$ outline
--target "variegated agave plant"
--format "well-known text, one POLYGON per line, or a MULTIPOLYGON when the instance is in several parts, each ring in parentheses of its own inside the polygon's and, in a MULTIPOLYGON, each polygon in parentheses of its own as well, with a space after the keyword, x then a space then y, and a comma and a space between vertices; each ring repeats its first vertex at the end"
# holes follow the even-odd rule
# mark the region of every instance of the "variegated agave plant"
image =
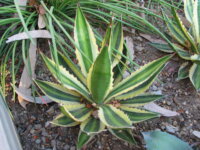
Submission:
POLYGON ((170 34, 174 40, 173 49, 169 46, 164 44, 156 43, 152 43, 152 47, 153 46, 162 51, 170 53, 175 52, 183 59, 188 61, 184 63, 183 63, 180 68, 178 72, 178 80, 181 80, 189 77, 196 90, 200 91, 200 0, 184 0, 184 9, 185 15, 190 24, 190 28, 188 30, 186 29, 176 11, 172 8, 173 20, 169 19, 165 14, 163 14, 164 18, 165 18, 168 29, 170 32, 170 34))
POLYGON ((48 68, 57 80, 59 81, 60 85, 53 83, 44 81, 36 80, 37 85, 40 87, 42 91, 54 101, 61 104, 61 114, 51 122, 59 126, 69 127, 79 125, 80 125, 80 130, 77 147, 80 148, 84 145, 96 134, 108 129, 112 134, 121 139, 133 144, 136 143, 131 133, 132 124, 153 118, 158 116, 158 114, 142 109, 143 105, 158 99, 162 97, 162 95, 142 94, 147 90, 161 70, 163 69, 170 56, 166 56, 152 62, 142 67, 133 73, 123 81, 119 70, 118 68, 122 71, 125 69, 121 68, 124 59, 119 54, 125 51, 122 27, 120 23, 110 26, 107 31, 100 50, 98 48, 92 29, 84 16, 80 8, 78 8, 77 13, 74 32, 75 36, 75 41, 79 48, 80 49, 75 49, 79 67, 68 58, 59 53, 59 65, 52 60, 43 55, 42 56, 48 68))

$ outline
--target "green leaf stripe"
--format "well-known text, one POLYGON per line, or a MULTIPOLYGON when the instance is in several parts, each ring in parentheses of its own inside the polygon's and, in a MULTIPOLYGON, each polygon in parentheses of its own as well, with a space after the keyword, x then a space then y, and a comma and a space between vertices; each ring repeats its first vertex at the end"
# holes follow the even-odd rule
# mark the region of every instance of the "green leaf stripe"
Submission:
POLYGON ((125 100, 121 100, 120 103, 122 106, 137 107, 142 106, 153 101, 160 99, 164 96, 162 95, 158 95, 146 94, 142 94, 144 95, 140 95, 136 97, 125 100))
POLYGON ((193 22, 193 12, 194 0, 184 0, 184 9, 185 15, 188 21, 192 24, 193 22))
POLYGON ((191 67, 191 64, 188 62, 183 63, 180 67, 178 72, 178 76, 177 80, 181 80, 189 77, 189 71, 191 67))
POLYGON ((139 95, 143 93, 148 89, 149 89, 149 88, 152 84, 156 78, 157 76, 161 71, 164 67, 166 65, 164 65, 159 69, 161 70, 156 70, 158 71, 154 73, 149 79, 145 81, 141 84, 137 86, 131 90, 126 93, 120 95, 115 97, 115 99, 120 100, 124 100, 130 98, 132 98, 139 95))
POLYGON ((80 130, 79 133, 77 147, 79 149, 83 147, 85 145, 92 139, 93 135, 89 135, 85 133, 80 130))
POLYGON ((113 82, 112 75, 112 67, 111 62, 109 57, 108 48, 106 45, 101 51, 101 52, 92 66, 89 72, 87 80, 89 90, 92 93, 93 101, 98 104, 102 104, 106 95, 112 87, 112 80, 113 82))
POLYGON ((158 74, 162 68, 164 67, 163 65, 169 60, 171 56, 165 56, 163 57, 145 65, 138 70, 133 73, 128 77, 113 88, 113 89, 110 93, 108 97, 108 99, 114 96, 118 96, 119 95, 127 92, 135 88, 140 85, 146 81, 150 78, 156 73, 158 74), (159 72, 158 71, 159 69, 159 72))
POLYGON ((131 122, 127 115, 123 112, 120 110, 116 108, 111 105, 105 105, 99 108, 99 117, 102 122, 109 127, 114 128, 131 128, 132 126, 131 127, 131 122))
POLYGON ((77 96, 79 95, 67 89, 60 85, 45 81, 37 80, 35 80, 36 83, 39 87, 49 98, 58 103, 64 104, 68 104, 79 103, 80 101, 80 96, 77 96))
POLYGON ((196 89, 197 90, 199 91, 200 89, 200 65, 194 63, 189 72, 189 76, 192 83, 196 89))
POLYGON ((92 111, 92 110, 88 108, 83 104, 75 104, 73 105, 66 105, 60 106, 64 108, 62 108, 60 109, 64 109, 69 116, 76 121, 81 122, 83 122, 85 120, 91 115, 92 111))
POLYGON ((58 126, 66 127, 70 127, 75 126, 79 124, 80 123, 75 121, 69 117, 68 117, 63 114, 61 114, 57 116, 51 123, 58 126))
POLYGON ((151 119, 159 116, 159 114, 144 110, 140 109, 127 107, 126 106, 122 106, 120 107, 123 112, 124 110, 124 113, 128 115, 128 116, 133 123, 136 123, 151 119))
POLYGON ((91 101, 90 97, 86 88, 82 85, 80 81, 76 80, 78 79, 76 78, 65 69, 61 66, 57 66, 54 61, 51 60, 47 57, 42 54, 41 55, 42 57, 45 62, 45 63, 49 70, 62 85, 71 90, 73 90, 77 91, 77 92, 82 94, 87 100, 91 101))
POLYGON ((59 64, 63 66, 65 69, 70 70, 70 73, 73 73, 82 83, 86 84, 86 80, 84 76, 80 70, 77 65, 74 64, 74 63, 69 56, 66 56, 59 52, 58 55, 59 64))
POLYGON ((105 128, 105 126, 100 120, 93 117, 91 117, 89 118, 82 123, 80 127, 82 131, 87 133, 88 134, 94 133, 98 133, 104 130, 105 128))
POLYGON ((172 46, 167 45, 169 44, 157 43, 150 43, 150 45, 161 51, 168 53, 173 53, 174 52, 171 47, 172 46))
POLYGON ((76 51, 77 58, 79 62, 79 63, 84 75, 88 75, 87 74, 92 64, 96 58, 98 54, 98 48, 96 42, 96 40, 93 32, 90 26, 82 12, 82 10, 78 7, 76 15, 74 33, 75 37, 75 41, 79 47, 82 52, 80 52, 77 48, 76 51))
POLYGON ((109 128, 109 132, 111 133, 118 138, 127 142, 131 144, 136 144, 136 142, 133 136, 131 129, 113 129, 109 128))

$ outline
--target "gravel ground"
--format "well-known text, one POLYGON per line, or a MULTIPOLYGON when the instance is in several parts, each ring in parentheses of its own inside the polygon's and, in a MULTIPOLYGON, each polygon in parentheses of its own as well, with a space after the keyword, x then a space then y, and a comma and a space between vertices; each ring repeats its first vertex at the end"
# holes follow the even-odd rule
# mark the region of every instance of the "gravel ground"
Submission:
MULTIPOLYGON (((194 89, 188 79, 178 82, 176 80, 178 67, 181 62, 179 58, 173 57, 159 77, 159 81, 155 82, 150 89, 150 92, 164 95, 166 97, 157 102, 159 105, 171 110, 179 112, 179 116, 169 118, 163 117, 154 119, 143 123, 135 124, 133 130, 134 136, 138 142, 138 146, 132 146, 125 142, 118 140, 107 132, 104 132, 94 138, 84 149, 93 150, 120 150, 124 149, 131 150, 145 150, 144 142, 140 132, 158 129, 175 135, 188 142, 198 150, 200 147, 200 140, 192 134, 194 130, 200 131, 200 97, 194 89)), ((59 112, 58 106, 55 102, 47 105, 28 104, 26 110, 21 107, 17 102, 9 101, 10 107, 13 113, 14 119, 24 150, 76 150, 76 144, 79 127, 70 128, 56 127, 49 123, 59 112)), ((166 54, 160 52, 149 46, 147 41, 137 35, 128 35, 132 38, 135 61, 141 65, 160 57, 166 54)), ((37 62, 36 73, 38 78, 48 80, 54 80, 49 73, 43 64, 40 59, 37 62)))

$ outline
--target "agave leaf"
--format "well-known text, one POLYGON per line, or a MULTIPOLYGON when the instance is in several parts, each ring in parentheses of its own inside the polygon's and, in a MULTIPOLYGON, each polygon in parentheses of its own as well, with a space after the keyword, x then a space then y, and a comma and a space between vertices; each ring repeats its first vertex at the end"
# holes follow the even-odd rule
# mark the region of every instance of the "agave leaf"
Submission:
POLYGON ((47 57, 42 54, 41 55, 45 63, 49 70, 59 82, 63 84, 63 86, 64 86, 69 89, 72 90, 76 91, 82 95, 88 100, 91 101, 90 97, 87 90, 83 84, 76 79, 78 78, 76 78, 65 69, 61 66, 56 65, 54 61, 51 60, 47 57))
POLYGON ((152 84, 156 78, 157 76, 161 71, 164 67, 166 65, 164 65, 160 68, 161 69, 156 71, 158 72, 156 72, 149 78, 140 85, 129 91, 125 93, 115 97, 115 99, 119 100, 123 100, 127 99, 132 98, 139 95, 143 93, 148 89, 149 89, 149 88, 152 84))
POLYGON ((106 125, 111 128, 129 128, 133 127, 130 125, 132 124, 130 120, 126 114, 122 111, 118 109, 111 105, 104 105, 99 108, 98 115, 101 121, 106 125))
POLYGON ((186 47, 190 47, 190 44, 187 39, 178 27, 175 25, 173 23, 167 16, 167 15, 163 13, 163 16, 167 25, 168 29, 169 30, 172 37, 175 37, 173 38, 177 40, 175 41, 177 41, 182 45, 186 47))
POLYGON ((172 57, 170 56, 167 56, 163 57, 147 64, 142 67, 138 70, 134 72, 128 77, 124 80, 122 81, 114 87, 108 96, 107 100, 108 100, 113 97, 115 97, 117 96, 128 92, 135 88, 136 88, 141 85, 146 81, 156 74, 157 75, 161 70, 164 66, 164 64, 172 57))
POLYGON ((196 90, 200 90, 200 65, 194 63, 191 68, 189 72, 189 77, 192 83, 196 89, 196 90))
POLYGON ((61 106, 61 109, 66 111, 67 114, 74 120, 78 122, 82 122, 89 118, 90 114, 91 116, 92 110, 93 109, 87 108, 85 104, 75 104, 73 105, 65 105, 61 106))
POLYGON ((193 8, 194 6, 193 15, 193 25, 192 23, 193 27, 192 25, 193 28, 192 28, 195 39, 196 37, 196 42, 198 42, 199 44, 200 40, 200 34, 199 36, 200 32, 200 27, 199 23, 200 19, 200 4, 199 0, 195 0, 194 3, 193 8))
POLYGON ((192 150, 192 149, 189 145, 189 144, 184 142, 176 137, 167 133, 159 131, 151 131, 149 132, 144 132, 142 133, 147 146, 147 150, 192 150))
POLYGON ((184 9, 185 15, 188 21, 192 24, 193 22, 193 11, 194 7, 193 9, 194 4, 194 0, 184 0, 184 9))
POLYGON ((82 131, 88 134, 98 133, 104 130, 105 129, 105 125, 98 119, 95 118, 91 116, 92 117, 90 117, 86 120, 83 122, 82 122, 80 127, 82 131))
POLYGON ((190 52, 184 50, 177 46, 176 45, 177 54, 182 58, 186 60, 191 60, 191 56, 190 52))
POLYGON ((92 64, 96 58, 98 54, 98 48, 94 34, 90 26, 82 12, 82 10, 78 7, 76 15, 75 24, 74 35, 75 33, 75 41, 78 46, 79 46, 80 50, 76 49, 76 55, 79 62, 79 64, 84 75, 86 76, 92 64))
POLYGON ((159 114, 144 110, 135 108, 132 108, 124 106, 120 106, 120 109, 126 114, 127 114, 130 119, 133 123, 136 123, 151 119, 157 117, 159 117, 159 114))
POLYGON ((103 41, 102 39, 101 47, 106 47, 104 46, 109 45, 111 35, 112 27, 113 22, 111 22, 107 28, 106 31, 105 35, 103 41))
POLYGON ((112 67, 111 62, 109 57, 108 48, 106 45, 101 51, 101 52, 92 66, 90 70, 88 75, 87 80, 88 87, 91 93, 92 93, 93 101, 98 104, 102 104, 106 95, 107 95, 109 91, 112 87, 112 80, 113 82, 112 75, 112 67))
POLYGON ((187 30, 180 19, 174 8, 172 8, 172 13, 174 17, 175 21, 177 24, 177 26, 182 33, 184 37, 185 35, 185 38, 189 41, 190 45, 189 47, 187 46, 185 47, 188 47, 189 49, 191 45, 191 49, 193 52, 197 52, 198 51, 194 40, 193 38, 187 30))
POLYGON ((36 83, 39 87, 49 98, 58 103, 65 104, 75 104, 80 103, 80 99, 81 99, 80 95, 60 85, 45 81, 37 80, 35 80, 36 83))
POLYGON ((112 29, 111 34, 110 40, 109 49, 110 54, 112 63, 113 63, 113 67, 114 67, 118 64, 120 59, 121 59, 121 55, 119 53, 120 53, 122 53, 123 49, 124 38, 123 35, 122 23, 121 22, 117 22, 119 23, 116 23, 112 29), (113 49, 117 50, 119 52, 118 54, 117 51, 116 53, 113 49))
POLYGON ((183 63, 180 67, 178 72, 178 76, 177 80, 181 80, 189 77, 189 72, 191 65, 189 62, 187 62, 183 63))
POLYGON ((133 145, 137 144, 133 136, 131 129, 113 129, 109 128, 108 130, 115 136, 120 139, 125 141, 131 144, 135 144, 133 145))
POLYGON ((199 54, 195 54, 190 57, 191 59, 191 61, 196 62, 194 63, 200 64, 200 55, 199 54))
POLYGON ((70 127, 75 126, 81 123, 75 121, 69 117, 65 116, 67 115, 61 114, 57 116, 51 123, 58 126, 66 127, 70 127))
POLYGON ((174 52, 171 47, 167 44, 159 43, 150 43, 150 45, 161 51, 168 53, 173 53, 174 52))
POLYGON ((82 83, 86 84, 86 79, 80 70, 77 66, 78 65, 75 65, 69 56, 66 56, 59 52, 58 55, 59 64, 65 68, 67 70, 71 69, 69 70, 71 70, 70 73, 73 73, 82 83))
POLYGON ((140 95, 129 99, 119 101, 121 102, 119 103, 123 106, 132 107, 137 107, 144 106, 146 104, 157 100, 163 98, 163 95, 159 95, 147 94, 142 94, 144 95, 140 95))
POLYGON ((79 149, 85 145, 92 139, 94 135, 89 135, 85 133, 80 130, 79 133, 77 147, 79 149))

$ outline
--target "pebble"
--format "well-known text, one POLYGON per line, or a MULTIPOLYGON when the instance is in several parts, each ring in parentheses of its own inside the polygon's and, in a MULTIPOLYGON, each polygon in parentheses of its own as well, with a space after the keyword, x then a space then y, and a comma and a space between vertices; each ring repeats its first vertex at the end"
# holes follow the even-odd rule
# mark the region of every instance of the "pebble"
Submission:
POLYGON ((69 150, 70 148, 70 146, 69 145, 65 145, 64 148, 64 150, 69 150))
POLYGON ((140 46, 136 46, 135 48, 137 51, 141 51, 144 50, 144 47, 140 46))
POLYGON ((54 113, 55 112, 54 107, 55 106, 51 106, 46 112, 50 115, 54 113))
POLYGON ((56 140, 51 140, 51 145, 53 148, 56 144, 56 140))
POLYGON ((171 125, 167 125, 169 126, 166 126, 166 130, 171 133, 176 133, 174 132, 178 131, 178 128, 171 125))
POLYGON ((77 147, 73 146, 69 149, 72 150, 76 150, 76 148, 77 147))
POLYGON ((36 124, 35 126, 34 124, 34 128, 38 130, 42 128, 42 125, 40 124, 36 124))
POLYGON ((35 142, 36 144, 40 144, 41 142, 40 138, 39 140, 38 138, 35 142))

